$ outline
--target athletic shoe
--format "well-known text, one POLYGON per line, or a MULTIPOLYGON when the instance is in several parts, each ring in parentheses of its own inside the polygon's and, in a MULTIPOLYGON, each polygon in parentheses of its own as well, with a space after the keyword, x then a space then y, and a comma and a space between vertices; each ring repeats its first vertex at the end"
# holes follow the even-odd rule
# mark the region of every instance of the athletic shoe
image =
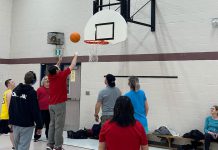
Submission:
POLYGON ((53 150, 53 146, 51 146, 47 145, 46 150, 53 150))
POLYGON ((47 146, 46 149, 47 150, 53 150, 51 147, 47 146))

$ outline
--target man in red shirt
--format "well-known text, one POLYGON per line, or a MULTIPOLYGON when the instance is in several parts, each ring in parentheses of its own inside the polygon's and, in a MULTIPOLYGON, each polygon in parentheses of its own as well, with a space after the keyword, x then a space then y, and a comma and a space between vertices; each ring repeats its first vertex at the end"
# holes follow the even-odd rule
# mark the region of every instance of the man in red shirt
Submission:
POLYGON ((102 127, 99 137, 99 150, 148 150, 148 142, 145 131, 141 123, 134 118, 134 110, 132 104, 130 100, 127 96, 120 96, 116 101, 114 108, 114 114, 112 119, 107 121, 102 127))
POLYGON ((77 54, 76 52, 73 58, 69 67, 63 71, 59 70, 59 65, 61 61, 61 59, 60 58, 57 64, 48 68, 49 76, 48 74, 49 81, 50 99, 49 103, 50 121, 49 129, 48 138, 47 150, 62 150, 63 140, 63 132, 65 121, 66 108, 66 104, 65 102, 67 99, 67 85, 66 81, 68 76, 71 72, 72 69, 76 66, 77 58, 77 54))

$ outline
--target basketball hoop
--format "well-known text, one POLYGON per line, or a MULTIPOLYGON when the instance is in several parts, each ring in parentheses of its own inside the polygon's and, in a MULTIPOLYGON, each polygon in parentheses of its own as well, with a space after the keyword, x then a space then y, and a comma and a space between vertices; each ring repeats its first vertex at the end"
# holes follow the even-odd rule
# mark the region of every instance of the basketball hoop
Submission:
POLYGON ((85 43, 88 44, 92 45, 92 49, 89 50, 89 62, 98 62, 98 55, 97 51, 99 47, 105 45, 109 44, 109 42, 104 40, 84 40, 85 43))

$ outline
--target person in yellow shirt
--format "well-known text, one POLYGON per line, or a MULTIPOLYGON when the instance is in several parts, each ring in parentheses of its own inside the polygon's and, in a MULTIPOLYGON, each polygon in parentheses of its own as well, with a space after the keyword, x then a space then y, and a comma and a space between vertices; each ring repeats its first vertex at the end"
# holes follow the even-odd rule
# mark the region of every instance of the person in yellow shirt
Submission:
POLYGON ((13 134, 11 128, 10 129, 8 121, 9 119, 9 111, 8 111, 9 109, 10 101, 12 93, 12 91, 15 87, 15 82, 11 79, 9 79, 5 81, 5 85, 7 88, 3 94, 2 104, 1 108, 0 119, 0 134, 6 134, 10 133, 10 139, 13 146, 12 149, 14 149, 14 145, 13 134))

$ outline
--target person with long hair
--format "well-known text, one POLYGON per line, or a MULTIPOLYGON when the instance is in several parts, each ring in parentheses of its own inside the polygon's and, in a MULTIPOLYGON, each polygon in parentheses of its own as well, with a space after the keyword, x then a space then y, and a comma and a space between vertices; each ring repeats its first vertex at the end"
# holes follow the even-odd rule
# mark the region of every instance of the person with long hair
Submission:
POLYGON ((140 89, 140 86, 138 77, 134 76, 131 76, 128 81, 128 84, 130 88, 130 91, 124 95, 129 97, 132 103, 134 110, 134 115, 135 119, 139 121, 143 126, 145 129, 146 133, 148 133, 148 129, 147 116, 149 108, 147 98, 144 91, 140 89))
POLYGON ((204 131, 205 133, 205 150, 209 150, 210 146, 210 142, 213 141, 214 141, 218 142, 218 106, 214 105, 216 106, 211 107, 211 115, 206 118, 205 121, 204 131))
POLYGON ((112 119, 105 122, 101 129, 99 137, 99 150, 140 150, 138 149, 144 150, 148 150, 148 142, 147 137, 145 131, 143 127, 139 121, 135 120, 134 115, 134 109, 130 100, 127 96, 121 96, 117 98, 114 108, 114 114, 112 119))
POLYGON ((102 125, 108 120, 112 118, 113 114, 113 110, 116 100, 120 95, 121 97, 121 92, 119 88, 116 87, 115 80, 116 80, 115 76, 111 74, 107 74, 105 77, 104 84, 105 82, 106 87, 99 92, 97 100, 95 107, 95 114, 94 112, 95 121, 99 122, 99 114, 100 108, 102 108, 101 125, 102 125))

